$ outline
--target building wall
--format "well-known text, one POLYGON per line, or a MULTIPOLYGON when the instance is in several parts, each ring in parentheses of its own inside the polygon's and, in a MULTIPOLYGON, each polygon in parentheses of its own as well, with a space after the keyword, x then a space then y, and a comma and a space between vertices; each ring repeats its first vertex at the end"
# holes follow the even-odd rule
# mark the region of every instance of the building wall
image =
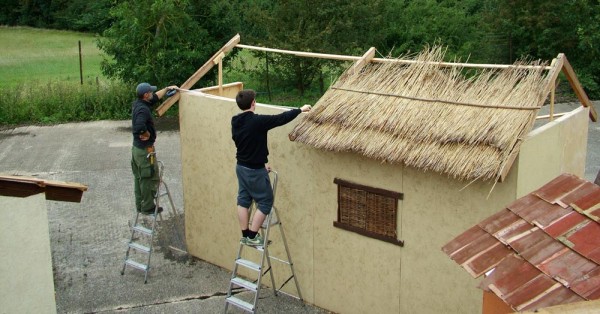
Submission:
MULTIPOLYGON (((340 313, 479 313, 482 308, 481 290, 476 288, 478 281, 459 268, 441 252, 441 247, 450 239, 497 211, 516 198, 517 175, 512 171, 505 181, 496 185, 478 182, 469 185, 438 174, 395 165, 385 164, 350 153, 336 153, 317 150, 305 145, 289 141, 287 136, 299 119, 269 132, 270 165, 280 174, 275 204, 281 216, 304 298, 309 303, 340 313), (333 223, 337 218, 337 185, 332 182, 336 178, 403 193, 405 198, 398 203, 398 238, 406 243, 402 247, 334 227, 333 223)), ((235 146, 231 138, 230 119, 240 112, 233 100, 195 93, 183 93, 180 102, 183 186, 186 212, 186 239, 189 252, 193 255, 228 269, 233 267, 241 234, 237 220, 236 205, 237 181, 235 174, 235 146)), ((260 114, 278 114, 283 108, 259 105, 256 111, 260 114)), ((270 251, 279 256, 282 251, 277 233, 273 233, 270 251)), ((288 268, 278 267, 276 273, 278 278, 288 268)), ((288 292, 294 293, 293 284, 288 284, 288 292)))
POLYGON ((45 194, 41 193, 24 198, 0 196, 0 233, 0 248, 2 252, 0 256, 0 313, 56 313, 49 232, 45 194))
POLYGON ((526 195, 565 172, 574 174, 583 178, 585 173, 589 116, 589 108, 579 107, 571 112, 530 132, 523 143, 518 157, 511 171, 519 173, 517 187, 517 198, 526 195))

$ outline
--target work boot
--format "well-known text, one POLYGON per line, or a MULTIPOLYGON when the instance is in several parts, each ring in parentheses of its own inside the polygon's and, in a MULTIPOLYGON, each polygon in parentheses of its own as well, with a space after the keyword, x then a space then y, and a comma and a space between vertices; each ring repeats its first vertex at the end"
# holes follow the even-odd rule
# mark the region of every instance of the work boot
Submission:
POLYGON ((156 209, 156 206, 152 208, 151 209, 142 211, 141 213, 145 215, 154 215, 155 213, 157 214, 163 212, 163 208, 162 207, 158 207, 158 210, 154 210, 156 209))

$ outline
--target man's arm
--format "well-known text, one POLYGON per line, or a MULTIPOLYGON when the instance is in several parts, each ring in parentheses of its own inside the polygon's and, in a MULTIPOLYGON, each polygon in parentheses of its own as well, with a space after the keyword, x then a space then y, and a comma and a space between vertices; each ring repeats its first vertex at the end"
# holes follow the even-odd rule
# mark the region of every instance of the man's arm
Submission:
POLYGON ((267 130, 283 125, 287 124, 293 120, 302 112, 306 112, 310 111, 312 107, 309 105, 305 105, 300 108, 287 111, 280 114, 270 116, 266 115, 262 116, 264 119, 263 124, 267 130))
POLYGON ((146 125, 146 121, 151 117, 150 112, 148 108, 141 107, 137 109, 134 113, 132 124, 132 130, 133 134, 138 136, 143 141, 148 140, 150 135, 147 129, 146 125))

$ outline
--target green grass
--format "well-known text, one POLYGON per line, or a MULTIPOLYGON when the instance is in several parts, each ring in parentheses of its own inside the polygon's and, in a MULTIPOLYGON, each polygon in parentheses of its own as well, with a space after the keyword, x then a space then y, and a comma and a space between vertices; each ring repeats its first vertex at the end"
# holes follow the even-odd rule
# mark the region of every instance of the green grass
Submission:
POLYGON ((47 83, 53 81, 67 81, 80 82, 79 51, 78 41, 81 41, 81 48, 84 80, 93 80, 97 78, 103 79, 100 68, 102 57, 100 50, 96 46, 94 35, 69 31, 39 29, 24 27, 10 27, 0 26, 0 71, 0 88, 11 87, 21 84, 47 83))

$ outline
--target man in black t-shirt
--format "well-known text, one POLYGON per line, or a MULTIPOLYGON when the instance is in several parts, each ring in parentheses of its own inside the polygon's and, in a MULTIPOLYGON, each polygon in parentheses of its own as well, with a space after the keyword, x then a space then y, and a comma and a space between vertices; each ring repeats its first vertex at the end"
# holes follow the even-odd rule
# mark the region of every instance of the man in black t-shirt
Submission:
POLYGON ((294 119, 302 112, 308 112, 312 108, 308 104, 298 109, 294 109, 275 115, 259 115, 254 113, 256 104, 255 99, 256 93, 252 90, 243 90, 236 95, 236 103, 243 112, 233 117, 231 121, 232 129, 232 138, 237 148, 236 157, 237 161, 236 170, 238 181, 238 190, 237 203, 238 217, 242 234, 241 242, 246 245, 257 246, 263 246, 264 241, 258 231, 273 206, 273 193, 268 173, 270 169, 267 164, 268 160, 267 134, 270 129, 286 124, 294 119), (249 228, 249 211, 252 201, 255 201, 258 210, 254 215, 252 224, 249 228))

